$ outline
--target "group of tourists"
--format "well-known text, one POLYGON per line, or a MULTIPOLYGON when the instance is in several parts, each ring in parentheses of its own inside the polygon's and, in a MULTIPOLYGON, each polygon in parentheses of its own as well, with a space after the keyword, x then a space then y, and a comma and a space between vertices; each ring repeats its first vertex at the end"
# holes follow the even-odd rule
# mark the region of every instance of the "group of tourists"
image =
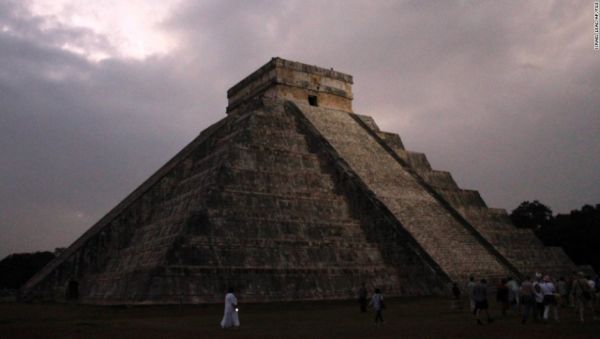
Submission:
MULTIPOLYGON (((555 322, 559 322, 559 308, 572 308, 576 310, 580 321, 584 323, 584 315, 589 314, 593 320, 598 320, 596 310, 600 310, 597 304, 600 300, 600 283, 597 276, 595 280, 580 271, 567 278, 561 277, 555 281, 551 276, 538 273, 533 278, 527 277, 520 283, 512 277, 502 279, 496 287, 496 300, 500 308, 501 315, 505 316, 509 313, 519 315, 523 324, 527 323, 531 317, 535 321, 548 322, 551 313, 555 322)), ((476 283, 474 277, 470 277, 466 290, 470 304, 470 310, 474 316, 477 324, 483 325, 483 315, 488 324, 495 320, 491 315, 488 302, 489 290, 487 280, 482 279, 476 283)), ((373 309, 375 316, 374 321, 376 325, 384 323, 383 312, 385 308, 384 299, 380 289, 376 288, 370 299, 364 282, 358 290, 358 300, 361 312, 366 313, 369 305, 373 309)), ((229 289, 225 297, 225 303, 224 316, 221 322, 222 328, 236 328, 240 326, 237 301, 232 289, 229 289)), ((452 307, 456 309, 461 308, 461 290, 457 284, 453 282, 452 293, 454 297, 452 307)))
MULTIPOLYGON (((510 312, 520 316, 524 325, 531 317, 536 321, 548 322, 551 314, 555 322, 559 322, 559 308, 574 308, 577 312, 580 321, 584 323, 584 317, 587 311, 594 321, 598 319, 596 312, 598 308, 597 304, 600 299, 597 287, 599 278, 594 279, 585 276, 583 272, 578 272, 567 278, 561 277, 555 281, 551 276, 538 273, 532 278, 527 276, 520 284, 514 277, 503 278, 496 287, 496 300, 499 306, 501 314, 505 316, 510 312)), ((477 324, 483 324, 481 317, 484 313, 489 324, 495 320, 490 316, 488 298, 488 287, 486 279, 481 279, 478 283, 472 276, 466 286, 470 302, 470 310, 475 317, 477 324)), ((456 293, 454 284, 453 290, 456 300, 456 293)))

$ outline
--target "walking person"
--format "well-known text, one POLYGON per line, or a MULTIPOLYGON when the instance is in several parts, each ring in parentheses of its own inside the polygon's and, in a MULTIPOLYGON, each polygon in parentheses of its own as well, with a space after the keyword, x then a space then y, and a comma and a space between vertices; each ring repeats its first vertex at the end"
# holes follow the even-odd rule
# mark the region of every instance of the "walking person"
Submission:
POLYGON ((528 276, 522 283, 520 289, 520 304, 522 307, 523 314, 522 315, 522 323, 525 324, 535 305, 534 290, 533 284, 528 276))
POLYGON ((493 318, 490 315, 488 310, 489 306, 487 296, 488 296, 487 287, 487 283, 486 279, 481 279, 480 283, 477 284, 473 289, 473 298, 475 302, 475 307, 473 312, 476 318, 477 324, 482 325, 480 317, 482 311, 486 313, 488 323, 493 322, 493 318))
POLYGON ((547 275, 545 275, 543 281, 540 285, 541 290, 543 294, 543 298, 544 308, 543 319, 546 323, 548 320, 550 309, 553 309, 554 318, 557 323, 559 321, 557 304, 556 295, 556 288, 550 277, 547 275))
POLYGON ((240 324, 237 305, 238 303, 237 299, 234 294, 234 290, 230 287, 225 297, 224 314, 223 318, 221 322, 221 326, 223 329, 232 327, 239 328, 240 324))
POLYGON ((368 300, 367 298, 368 294, 367 290, 365 286, 365 285, 364 281, 358 291, 358 300, 360 307, 360 312, 363 313, 367 312, 368 300))
POLYGON ((377 326, 379 322, 384 323, 384 320, 382 315, 382 311, 385 307, 383 297, 379 288, 377 288, 370 302, 371 306, 372 306, 375 313, 375 323, 377 326))

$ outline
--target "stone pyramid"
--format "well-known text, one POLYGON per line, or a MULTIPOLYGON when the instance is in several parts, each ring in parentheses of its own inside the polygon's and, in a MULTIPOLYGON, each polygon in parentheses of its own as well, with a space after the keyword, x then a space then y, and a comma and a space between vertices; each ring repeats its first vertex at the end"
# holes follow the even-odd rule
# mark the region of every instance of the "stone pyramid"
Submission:
POLYGON ((114 304, 204 303, 221 302, 224 290, 233 286, 244 302, 353 298, 360 283, 382 288, 387 296, 424 295, 443 292, 450 281, 464 282, 471 275, 493 279, 512 275, 517 277, 537 271, 556 273, 572 272, 576 267, 560 248, 545 248, 529 230, 515 229, 504 210, 488 208, 476 191, 460 189, 448 172, 432 170, 424 154, 406 151, 398 135, 381 131, 371 117, 352 113, 352 77, 347 74, 277 58, 273 59, 229 90, 227 116, 208 128, 71 245, 64 253, 35 275, 21 290, 22 297, 50 300, 76 299, 83 303, 114 304))

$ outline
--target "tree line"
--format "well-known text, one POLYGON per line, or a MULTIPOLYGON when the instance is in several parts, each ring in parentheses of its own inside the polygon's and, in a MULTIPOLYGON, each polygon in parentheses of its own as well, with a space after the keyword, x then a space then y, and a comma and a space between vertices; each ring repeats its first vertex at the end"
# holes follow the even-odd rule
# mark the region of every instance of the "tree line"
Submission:
POLYGON ((514 225, 519 228, 530 228, 546 246, 560 246, 576 265, 591 265, 596 272, 600 272, 600 203, 594 206, 586 205, 567 214, 561 214, 553 215, 551 208, 535 200, 532 202, 526 201, 520 204, 516 209, 511 212, 510 217, 514 225))
POLYGON ((54 253, 46 251, 45 252, 25 253, 12 254, 0 261, 0 289, 16 290, 32 277, 36 272, 40 270, 50 261, 55 257, 54 253))

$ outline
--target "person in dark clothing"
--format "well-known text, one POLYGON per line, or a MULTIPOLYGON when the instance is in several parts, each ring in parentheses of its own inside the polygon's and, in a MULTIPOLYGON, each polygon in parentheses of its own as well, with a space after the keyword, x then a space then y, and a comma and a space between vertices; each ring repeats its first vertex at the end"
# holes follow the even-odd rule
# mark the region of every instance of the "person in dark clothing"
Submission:
POLYGON ((457 284, 457 283, 454 282, 452 288, 452 292, 455 300, 456 299, 460 299, 461 293, 461 292, 457 284))
POLYGON ((378 324, 379 322, 383 323, 384 322, 382 314, 382 311, 385 307, 384 300, 383 302, 383 297, 379 288, 377 288, 376 290, 375 288, 375 293, 372 298, 370 303, 372 306, 375 312, 375 324, 378 324))
POLYGON ((367 312, 368 301, 367 296, 368 298, 368 293, 364 283, 362 283, 361 286, 358 291, 358 300, 360 307, 361 314, 367 312))
POLYGON ((506 279, 502 279, 500 283, 497 287, 497 292, 496 297, 497 301, 501 307, 501 311, 503 316, 505 316, 507 311, 509 307, 509 290, 507 285, 507 281, 506 279))
POLYGON ((521 299, 520 303, 523 307, 522 322, 524 325, 527 321, 535 305, 534 289, 533 284, 527 276, 522 283, 520 289, 520 293, 521 299))
POLYGON ((476 285, 473 289, 473 299, 475 302, 475 308, 473 312, 476 317, 477 324, 481 325, 482 323, 480 319, 480 315, 481 311, 485 312, 487 316, 488 323, 492 323, 494 319, 490 315, 488 311, 489 307, 487 297, 487 283, 486 279, 482 279, 479 284, 476 285))
POLYGON ((461 297, 461 291, 456 282, 453 282, 452 287, 452 291, 453 299, 451 305, 451 309, 456 310, 461 310, 463 307, 461 297))

